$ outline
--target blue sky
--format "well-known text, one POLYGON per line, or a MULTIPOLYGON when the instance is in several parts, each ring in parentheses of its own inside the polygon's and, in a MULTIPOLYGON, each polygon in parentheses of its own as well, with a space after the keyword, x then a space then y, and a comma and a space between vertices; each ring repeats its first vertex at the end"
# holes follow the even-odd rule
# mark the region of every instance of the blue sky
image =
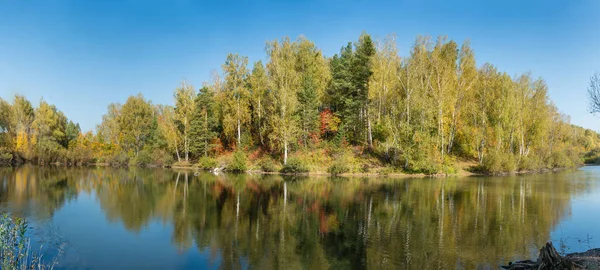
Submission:
POLYGON ((197 1, 37 1, 39 2, 10 0, 0 2, 0 97, 10 100, 15 93, 26 95, 36 106, 41 97, 54 104, 85 130, 93 129, 111 102, 124 102, 129 95, 140 93, 155 103, 173 104, 172 92, 184 77, 197 87, 209 79, 211 70, 219 69, 229 52, 248 56, 251 62, 265 59, 265 41, 287 36, 294 38, 302 34, 317 44, 327 56, 331 56, 349 41, 355 41, 363 30, 378 38, 395 32, 401 56, 407 55, 417 35, 439 36, 444 35, 459 42, 470 38, 479 65, 489 62, 512 75, 530 71, 535 77, 542 76, 548 83, 550 96, 561 112, 571 115, 572 123, 600 131, 600 118, 587 113, 586 90, 590 75, 600 70, 600 20, 596 16, 600 9, 600 1, 587 0, 557 1, 304 1, 217 1, 213 3, 197 1))

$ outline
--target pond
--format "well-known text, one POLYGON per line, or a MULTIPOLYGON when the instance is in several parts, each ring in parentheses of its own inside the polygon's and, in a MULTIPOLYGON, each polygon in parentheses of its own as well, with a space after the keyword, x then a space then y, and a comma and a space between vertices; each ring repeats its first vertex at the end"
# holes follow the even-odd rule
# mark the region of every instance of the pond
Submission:
POLYGON ((16 168, 0 168, 0 209, 28 219, 30 223, 29 234, 35 247, 40 245, 46 259, 60 254, 57 269, 278 269, 457 269, 496 268, 510 261, 537 257, 537 249, 550 239, 563 252, 583 251, 600 245, 600 167, 585 167, 574 171, 551 174, 523 175, 500 177, 460 177, 413 179, 303 177, 285 178, 277 176, 195 173, 191 171, 160 169, 72 168, 23 166, 16 168))

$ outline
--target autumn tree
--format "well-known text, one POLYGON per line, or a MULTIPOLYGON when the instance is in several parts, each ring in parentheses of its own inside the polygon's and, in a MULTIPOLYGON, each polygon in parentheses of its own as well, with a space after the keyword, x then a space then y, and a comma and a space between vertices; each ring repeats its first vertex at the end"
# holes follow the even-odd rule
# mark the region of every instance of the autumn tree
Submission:
POLYGON ((268 124, 273 114, 274 109, 273 105, 274 101, 273 91, 269 90, 269 79, 264 66, 260 60, 254 64, 252 71, 249 77, 249 88, 251 93, 250 100, 251 98, 252 116, 252 128, 253 134, 257 135, 257 140, 261 146, 265 146, 267 142, 266 138, 269 131, 269 126, 268 124))
POLYGON ((237 147, 241 146, 242 126, 247 124, 250 119, 249 108, 249 92, 247 86, 248 71, 247 70, 248 58, 235 54, 229 54, 223 67, 223 71, 225 75, 224 93, 225 97, 223 111, 223 124, 225 135, 230 138, 235 137, 237 140, 237 147))
POLYGON ((174 96, 175 100, 174 115, 174 120, 178 128, 177 128, 180 138, 180 142, 182 142, 182 148, 184 155, 185 161, 188 162, 189 160, 190 144, 190 140, 189 136, 190 130, 191 125, 192 115, 194 111, 194 91, 193 87, 184 80, 181 82, 181 86, 175 90, 174 96))
POLYGON ((291 142, 295 139, 298 132, 298 127, 296 113, 298 107, 297 92, 299 85, 299 76, 295 70, 296 61, 294 49, 294 45, 289 38, 282 39, 284 40, 268 42, 266 50, 269 57, 267 68, 274 95, 275 114, 272 120, 271 125, 273 132, 270 139, 281 149, 282 148, 284 156, 283 161, 287 165, 288 154, 291 142))
POLYGON ((145 100, 142 94, 137 94, 139 95, 129 97, 126 102, 121 108, 121 113, 118 119, 119 128, 123 135, 121 143, 124 147, 125 150, 132 150, 135 156, 137 156, 145 144, 151 132, 153 117, 153 110, 151 104, 145 100))

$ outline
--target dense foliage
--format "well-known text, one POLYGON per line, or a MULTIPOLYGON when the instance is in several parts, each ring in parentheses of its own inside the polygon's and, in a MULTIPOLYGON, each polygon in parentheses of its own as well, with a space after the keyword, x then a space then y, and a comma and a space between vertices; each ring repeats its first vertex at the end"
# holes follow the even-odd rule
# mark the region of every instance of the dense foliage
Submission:
MULTIPOLYGON (((406 58, 399 57, 394 35, 376 42, 367 34, 362 34, 355 43, 349 43, 332 57, 325 57, 315 44, 303 37, 293 41, 288 38, 266 42, 267 65, 259 61, 248 67, 248 58, 235 54, 228 55, 220 73, 212 73, 212 80, 197 91, 185 80, 174 92, 174 106, 153 104, 140 94, 131 97, 123 104, 110 104, 95 134, 84 134, 55 107, 42 101, 36 109, 23 96, 16 96, 12 104, 1 99, 0 130, 0 162, 12 159, 47 163, 51 162, 82 163, 93 161, 120 164, 168 166, 175 162, 181 165, 192 164, 202 158, 218 158, 224 156, 241 164, 240 153, 231 159, 231 152, 247 151, 250 163, 271 170, 280 166, 289 169, 288 158, 302 159, 302 169, 318 168, 336 173, 387 166, 397 170, 426 173, 453 172, 458 160, 477 165, 478 170, 495 173, 519 170, 533 170, 575 166, 582 163, 584 154, 599 146, 599 137, 595 132, 570 125, 568 117, 560 113, 548 97, 546 82, 526 74, 512 77, 488 63, 478 66, 469 42, 458 43, 441 37, 434 42, 428 37, 418 37, 406 58), (356 164, 333 163, 338 149, 351 149, 356 164), (275 160, 281 164, 267 164, 264 160, 275 160), (311 160, 305 158, 323 154, 311 160)), ((203 166, 210 159, 203 159, 203 166)))

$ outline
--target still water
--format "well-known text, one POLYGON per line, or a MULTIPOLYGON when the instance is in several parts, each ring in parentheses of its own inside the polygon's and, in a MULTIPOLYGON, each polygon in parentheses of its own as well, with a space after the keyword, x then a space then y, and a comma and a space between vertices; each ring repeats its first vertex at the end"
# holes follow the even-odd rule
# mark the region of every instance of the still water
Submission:
POLYGON ((547 174, 500 177, 472 177, 432 179, 340 178, 283 178, 279 176, 195 174, 191 172, 161 169, 55 168, 25 166, 16 168, 0 168, 0 209, 28 218, 31 227, 29 232, 34 245, 41 246, 45 257, 52 257, 60 250, 59 269, 316 269, 477 269, 496 268, 507 261, 535 257, 540 246, 551 239, 562 252, 583 251, 600 244, 600 167, 585 167, 577 171, 547 174))

